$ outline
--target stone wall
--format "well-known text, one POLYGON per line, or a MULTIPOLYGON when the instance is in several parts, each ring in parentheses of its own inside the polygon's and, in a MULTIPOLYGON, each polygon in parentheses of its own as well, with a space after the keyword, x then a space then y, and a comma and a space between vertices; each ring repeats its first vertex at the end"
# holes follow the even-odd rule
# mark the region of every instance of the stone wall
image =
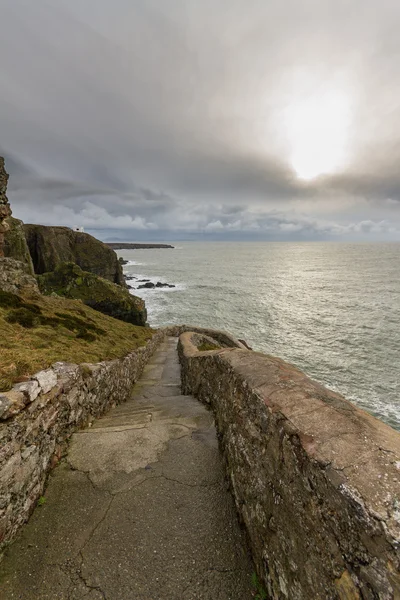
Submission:
POLYGON ((0 547, 12 539, 20 527, 29 517, 43 491, 47 475, 63 453, 68 439, 75 430, 89 424, 112 406, 129 398, 133 384, 139 377, 148 360, 166 334, 159 330, 146 345, 122 359, 92 364, 81 365, 57 363, 51 368, 36 374, 30 381, 16 385, 8 392, 0 392, 0 547))
POLYGON ((175 325, 164 328, 166 335, 170 336, 177 337, 186 332, 191 332, 205 335, 211 337, 223 347, 228 348, 239 348, 244 349, 247 347, 228 332, 183 324, 181 325, 175 325))
POLYGON ((343 398, 312 381, 294 367, 276 358, 238 348, 199 352, 192 342, 194 335, 188 332, 181 336, 179 344, 183 393, 193 394, 211 406, 214 412, 221 446, 238 512, 247 530, 258 574, 271 598, 296 600, 335 599, 392 600, 400 597, 400 434, 348 402, 343 398))

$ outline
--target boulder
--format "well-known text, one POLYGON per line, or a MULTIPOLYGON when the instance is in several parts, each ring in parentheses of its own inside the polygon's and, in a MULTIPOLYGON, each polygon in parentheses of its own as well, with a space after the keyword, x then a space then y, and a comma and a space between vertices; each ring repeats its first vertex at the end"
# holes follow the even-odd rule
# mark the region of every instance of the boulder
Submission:
POLYGON ((24 224, 25 234, 36 275, 53 271, 62 263, 75 263, 84 271, 90 272, 118 285, 125 287, 125 282, 120 262, 115 252, 105 244, 87 233, 77 232, 67 227, 53 227, 40 225, 24 224))
POLYGON ((157 281, 156 287, 159 288, 172 288, 176 287, 175 285, 166 283, 158 282, 157 281))
POLYGON ((141 285, 139 285, 137 289, 141 289, 146 288, 150 289, 155 288, 155 284, 151 282, 148 282, 141 285))
POLYGON ((128 290, 94 274, 83 270, 77 265, 73 263, 62 263, 56 267, 53 272, 45 273, 37 276, 39 286, 41 293, 49 295, 54 293, 68 298, 81 300, 90 307, 112 317, 140 326, 146 326, 147 315, 144 300, 130 294, 128 290))
POLYGON ((6 292, 18 295, 38 295, 39 291, 36 279, 32 276, 27 264, 7 257, 0 257, 0 290, 6 292))

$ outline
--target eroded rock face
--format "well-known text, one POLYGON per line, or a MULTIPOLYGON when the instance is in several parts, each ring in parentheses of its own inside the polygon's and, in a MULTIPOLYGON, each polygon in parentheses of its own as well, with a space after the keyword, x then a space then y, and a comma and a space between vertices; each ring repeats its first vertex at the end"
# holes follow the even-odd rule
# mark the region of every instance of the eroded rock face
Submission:
POLYGON ((34 274, 33 266, 25 237, 22 221, 12 217, 12 211, 6 194, 7 190, 8 176, 5 167, 4 158, 0 157, 0 257, 2 256, 14 259, 25 264, 27 268, 27 272, 32 275, 34 274))
POLYGON ((5 169, 4 158, 0 156, 0 257, 4 256, 5 233, 8 231, 9 227, 6 220, 11 214, 11 210, 6 193, 7 191, 8 175, 5 169))
POLYGON ((7 257, 12 258, 25 264, 29 273, 34 276, 34 269, 27 243, 25 237, 24 226, 22 221, 11 216, 6 219, 8 229, 5 235, 4 246, 4 255, 7 257))
POLYGON ((83 271, 78 265, 71 263, 61 263, 54 271, 37 276, 39 287, 42 293, 47 294, 55 293, 62 296, 73 299, 79 299, 92 308, 115 318, 143 327, 146 323, 147 315, 144 301, 130 294, 128 290, 110 282, 92 273, 83 271))
POLYGON ((121 286, 126 287, 121 265, 115 252, 105 244, 86 233, 73 231, 67 227, 52 227, 41 225, 25 224, 24 229, 27 242, 32 259, 35 273, 40 274, 47 273, 55 270, 61 263, 72 262, 78 265, 82 270, 92 273, 121 286))
POLYGON ((26 295, 39 294, 38 286, 35 278, 31 274, 28 265, 19 261, 6 257, 0 257, 0 290, 19 295, 26 295))

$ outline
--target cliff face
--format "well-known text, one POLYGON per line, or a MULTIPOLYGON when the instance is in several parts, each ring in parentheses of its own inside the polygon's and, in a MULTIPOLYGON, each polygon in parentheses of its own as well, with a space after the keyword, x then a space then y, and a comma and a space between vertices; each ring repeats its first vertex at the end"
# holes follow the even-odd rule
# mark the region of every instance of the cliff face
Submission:
POLYGON ((6 193, 7 191, 8 175, 5 169, 4 162, 4 158, 0 157, 0 257, 5 257, 14 259, 25 264, 24 271, 33 276, 34 272, 32 262, 26 241, 22 222, 12 217, 12 213, 6 193))
POLYGON ((6 193, 7 189, 8 175, 5 169, 4 162, 4 158, 0 157, 0 257, 4 257, 4 242, 5 234, 8 230, 8 226, 6 220, 11 214, 11 210, 8 201, 6 193))
POLYGON ((9 258, 12 258, 21 262, 24 263, 28 271, 32 275, 34 275, 34 269, 25 236, 23 222, 11 216, 6 219, 8 229, 5 234, 4 245, 4 255, 9 258))
POLYGON ((125 283, 121 265, 115 252, 103 243, 86 233, 76 232, 66 227, 52 227, 40 225, 24 224, 25 234, 36 275, 54 271, 60 263, 72 262, 78 265, 82 270, 87 271, 124 287, 125 283))

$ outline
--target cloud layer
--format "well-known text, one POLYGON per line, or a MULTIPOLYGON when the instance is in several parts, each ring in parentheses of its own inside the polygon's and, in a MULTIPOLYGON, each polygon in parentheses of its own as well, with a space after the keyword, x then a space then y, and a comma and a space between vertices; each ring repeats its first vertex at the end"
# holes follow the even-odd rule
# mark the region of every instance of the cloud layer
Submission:
POLYGON ((108 239, 216 238, 275 239, 361 239, 400 240, 400 129, 400 79, 397 68, 400 48, 395 24, 400 16, 400 6, 393 0, 343 2, 323 0, 252 1, 171 0, 141 2, 134 0, 45 1, 5 0, 1 10, 4 26, 1 38, 0 152, 5 155, 10 175, 10 197, 15 215, 27 221, 85 227, 108 239), (346 99, 345 156, 340 168, 308 181, 297 177, 291 158, 297 147, 316 164, 324 151, 328 158, 335 142, 335 113, 314 121, 301 107, 316 106, 316 112, 327 97, 346 99), (290 129, 290 115, 300 117, 300 127, 290 129), (307 140, 319 140, 316 148, 307 140))

